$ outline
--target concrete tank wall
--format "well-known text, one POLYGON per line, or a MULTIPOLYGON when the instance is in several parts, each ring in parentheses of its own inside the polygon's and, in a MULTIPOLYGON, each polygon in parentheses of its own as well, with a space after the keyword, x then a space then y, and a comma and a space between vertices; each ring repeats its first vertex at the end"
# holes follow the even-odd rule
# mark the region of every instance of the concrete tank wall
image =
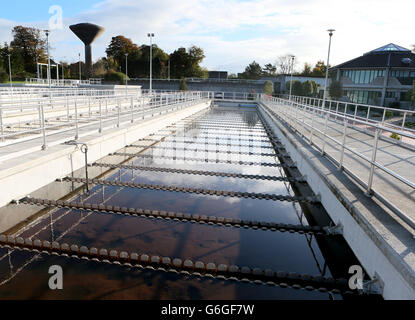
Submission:
MULTIPOLYGON (((212 82, 200 80, 194 81, 187 80, 186 83, 189 90, 196 91, 210 91, 233 92, 242 92, 251 93, 252 89, 257 93, 263 93, 264 87, 264 83, 245 83, 223 82, 212 82)), ((153 80, 152 87, 156 90, 179 90, 180 84, 180 80, 153 80)), ((140 85, 144 89, 149 89, 149 80, 130 80, 128 83, 132 85, 140 85)))

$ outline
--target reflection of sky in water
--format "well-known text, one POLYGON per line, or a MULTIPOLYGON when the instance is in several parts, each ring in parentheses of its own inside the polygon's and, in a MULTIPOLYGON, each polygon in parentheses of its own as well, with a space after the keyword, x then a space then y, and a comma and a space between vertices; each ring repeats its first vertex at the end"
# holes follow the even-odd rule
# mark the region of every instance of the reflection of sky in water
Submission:
MULTIPOLYGON (((24 238, 35 234, 35 238, 99 247, 209 262, 243 265, 316 275, 320 275, 325 261, 314 236, 293 233, 231 228, 226 227, 106 214, 101 214, 65 209, 55 209, 36 225, 20 233, 24 238)), ((328 294, 217 281, 199 281, 162 273, 136 270, 132 271, 114 266, 54 257, 42 257, 30 264, 9 283, 0 288, 0 297, 73 298, 129 298, 218 299, 291 298, 328 299, 328 294), (44 266, 57 263, 63 266, 65 274, 65 290, 53 293, 46 288, 48 275, 44 266)), ((303 210, 297 202, 236 198, 108 186, 94 186, 89 195, 80 195, 79 199, 89 203, 179 212, 202 215, 294 224, 307 223, 303 210)), ((120 169, 116 169, 104 178, 139 183, 154 184, 234 191, 295 195, 287 182, 244 179, 120 169)), ((257 114, 251 111, 241 112, 218 111, 214 110, 205 115, 197 125, 201 128, 175 134, 167 139, 193 140, 202 130, 216 134, 207 141, 214 142, 238 144, 237 136, 228 141, 225 131, 220 130, 220 134, 203 124, 215 121, 220 125, 255 126, 254 130, 263 132, 257 114)), ((246 155, 225 154, 226 150, 271 153, 272 149, 260 148, 271 144, 257 141, 243 143, 253 147, 223 146, 208 145, 208 149, 220 152, 172 150, 148 150, 142 153, 147 155, 188 157, 274 163, 279 163, 277 158, 246 155)), ((137 157, 126 164, 210 171, 285 176, 282 168, 209 163, 203 161, 173 161, 137 157)), ((162 142, 156 145, 180 148, 204 148, 205 134, 200 138, 196 138, 197 144, 162 142)), ((12 260, 16 267, 23 264, 32 253, 12 252, 12 260)), ((8 275, 8 259, 1 259, 0 264, 3 279, 8 275)), ((234 134, 243 133, 242 139, 248 139, 249 131, 236 129, 227 132, 234 134)), ((120 152, 138 152, 138 148, 124 148, 120 152)), ((325 274, 330 277, 330 267, 325 274)), ((0 258, 6 252, 2 248, 0 258)), ((253 132, 254 139, 260 139, 253 132)), ((134 144, 144 144, 143 140, 134 144)))

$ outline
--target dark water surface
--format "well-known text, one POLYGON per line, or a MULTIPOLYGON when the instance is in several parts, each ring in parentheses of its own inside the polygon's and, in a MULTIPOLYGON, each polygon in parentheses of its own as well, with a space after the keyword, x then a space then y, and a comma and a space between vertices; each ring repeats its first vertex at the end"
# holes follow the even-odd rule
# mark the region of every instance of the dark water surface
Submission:
MULTIPOLYGON (((334 237, 309 235, 277 231, 267 231, 180 222, 65 209, 54 209, 27 227, 19 231, 18 236, 102 248, 197 261, 231 264, 330 277, 347 277, 346 269, 356 261, 344 241, 334 237)), ((0 298, 71 299, 342 299, 341 295, 287 288, 271 287, 217 280, 209 280, 188 276, 169 274, 157 271, 141 270, 90 261, 23 252, 0 249, 0 298), (64 290, 51 291, 48 287, 48 267, 56 264, 62 266, 64 273, 64 290)), ((184 161, 166 160, 161 157, 170 156, 192 158, 281 163, 277 157, 230 154, 226 151, 241 152, 274 153, 270 143, 258 141, 268 139, 256 111, 229 111, 221 109, 213 109, 184 130, 180 130, 141 154, 157 156, 155 158, 133 157, 126 164, 155 167, 225 172, 286 177, 283 168, 209 163, 202 161, 184 161), (230 143, 235 146, 219 146, 215 143, 230 143), (241 139, 252 141, 239 142, 238 133, 241 139), (177 148, 176 150, 164 149, 159 147, 177 148), (182 143, 189 140, 195 143, 182 143), (175 139, 183 142, 171 142, 175 139)), ((228 217, 261 221, 309 225, 314 213, 329 221, 326 213, 320 205, 303 206, 297 201, 293 202, 238 198, 167 191, 95 185, 88 194, 81 192, 74 200, 82 200, 86 203, 171 211, 220 217, 228 217)), ((118 181, 209 189, 301 196, 288 181, 271 181, 148 171, 133 169, 115 169, 109 171, 102 179, 118 181)), ((126 153, 136 153, 142 149, 137 147, 128 147, 119 151, 126 153)), ((167 134, 166 130, 150 138, 155 139, 167 134)), ((136 145, 149 144, 149 141, 137 141, 136 145)), ((102 168, 103 173, 109 169, 102 168)))

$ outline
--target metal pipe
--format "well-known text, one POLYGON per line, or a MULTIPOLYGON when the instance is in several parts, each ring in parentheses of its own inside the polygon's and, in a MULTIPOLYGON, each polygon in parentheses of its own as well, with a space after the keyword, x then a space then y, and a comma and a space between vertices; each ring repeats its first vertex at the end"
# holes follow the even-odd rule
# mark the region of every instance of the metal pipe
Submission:
POLYGON ((371 189, 372 188, 374 171, 376 159, 377 150, 379 137, 380 129, 378 128, 376 128, 375 132, 373 148, 372 149, 372 154, 370 170, 368 183, 366 192, 365 194, 369 196, 372 194, 371 189))

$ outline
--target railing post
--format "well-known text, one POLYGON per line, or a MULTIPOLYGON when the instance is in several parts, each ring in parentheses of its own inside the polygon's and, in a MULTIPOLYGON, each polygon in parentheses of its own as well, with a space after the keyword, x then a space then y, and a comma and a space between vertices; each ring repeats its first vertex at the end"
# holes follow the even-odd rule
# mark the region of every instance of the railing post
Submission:
POLYGON ((78 118, 77 99, 75 97, 75 140, 78 140, 79 136, 78 118))
MULTIPOLYGON (((405 110, 402 122, 401 131, 404 131, 405 127, 406 118, 407 114, 407 113, 405 110)), ((403 137, 401 134, 401 138, 400 141, 402 141, 403 137)))
POLYGON ((329 113, 327 113, 325 119, 326 117, 325 121, 325 124, 323 134, 323 142, 321 154, 323 157, 325 154, 325 149, 326 141, 327 131, 328 123, 329 113))
POLYGON ((117 112, 117 127, 120 127, 120 107, 121 109, 120 105, 120 101, 118 98, 117 103, 118 107, 117 112))
POLYGON ((3 120, 3 111, 0 105, 0 123, 1 137, 1 141, 4 142, 4 135, 3 120))
POLYGON ((366 192, 364 193, 368 196, 371 196, 372 192, 371 190, 373 182, 373 178, 375 166, 377 150, 379 137, 380 129, 377 127, 376 127, 374 139, 374 142, 372 150, 371 164, 369 178, 366 192))
POLYGON ((89 95, 88 97, 88 110, 89 118, 91 118, 91 100, 90 102, 91 97, 89 95))
POLYGON ((347 131, 347 120, 348 119, 344 118, 344 126, 343 137, 342 141, 341 152, 340 157, 338 170, 342 170, 343 166, 344 154, 346 141, 347 131))
POLYGON ((135 122, 134 121, 134 104, 133 97, 131 97, 131 123, 135 122))
POLYGON ((45 124, 44 111, 43 104, 41 101, 40 108, 40 115, 41 119, 42 135, 43 143, 41 149, 44 150, 46 149, 46 139, 45 124))
POLYGON ((99 133, 102 133, 102 101, 103 100, 99 99, 99 133))
POLYGON ((71 121, 69 119, 70 114, 69 107, 68 97, 67 93, 65 94, 66 98, 65 101, 66 99, 67 118, 67 122, 71 121))

